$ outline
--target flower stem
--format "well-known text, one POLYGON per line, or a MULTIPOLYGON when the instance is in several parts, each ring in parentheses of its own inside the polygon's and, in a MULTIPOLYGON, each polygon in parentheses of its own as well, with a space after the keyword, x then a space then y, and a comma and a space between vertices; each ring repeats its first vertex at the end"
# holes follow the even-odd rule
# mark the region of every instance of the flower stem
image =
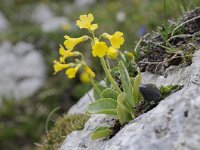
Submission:
POLYGON ((98 94, 100 96, 101 96, 101 92, 95 83, 93 78, 91 78, 91 82, 94 89, 98 94))
POLYGON ((110 71, 108 69, 104 58, 100 58, 103 68, 106 74, 106 75, 111 83, 118 93, 121 93, 122 92, 119 87, 118 87, 111 74, 110 75, 110 71))

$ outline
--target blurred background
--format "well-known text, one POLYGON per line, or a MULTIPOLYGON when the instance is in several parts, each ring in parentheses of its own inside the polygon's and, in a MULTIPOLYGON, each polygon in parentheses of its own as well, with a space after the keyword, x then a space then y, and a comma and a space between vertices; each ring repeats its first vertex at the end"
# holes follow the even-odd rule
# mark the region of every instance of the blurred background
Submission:
MULTIPOLYGON (((124 32, 125 38, 125 43, 122 50, 133 51, 135 45, 141 36, 156 29, 157 26, 162 26, 165 20, 164 5, 162 0, 0 0, 0 150, 28 150, 35 149, 34 143, 39 142, 43 134, 45 134, 45 124, 50 113, 57 108, 60 108, 51 116, 51 120, 48 123, 49 130, 57 117, 64 113, 86 93, 91 88, 90 84, 81 83, 78 78, 71 80, 67 79, 64 73, 60 73, 54 76, 52 66, 53 59, 58 59, 58 52, 59 44, 64 42, 63 36, 67 34, 72 37, 77 37, 83 34, 83 31, 78 29, 75 25, 75 21, 79 18, 80 14, 89 13, 93 13, 95 18, 95 23, 99 23, 99 28, 96 34, 104 32, 112 33, 117 30, 124 32)), ((167 18, 174 20, 182 16, 184 12, 194 8, 200 5, 200 0, 167 0, 167 18)), ((98 65, 98 60, 91 58, 91 51, 87 45, 82 44, 79 48, 87 57, 88 62, 96 72, 102 70, 98 65)), ((102 80, 102 75, 99 75, 98 79, 102 80)))

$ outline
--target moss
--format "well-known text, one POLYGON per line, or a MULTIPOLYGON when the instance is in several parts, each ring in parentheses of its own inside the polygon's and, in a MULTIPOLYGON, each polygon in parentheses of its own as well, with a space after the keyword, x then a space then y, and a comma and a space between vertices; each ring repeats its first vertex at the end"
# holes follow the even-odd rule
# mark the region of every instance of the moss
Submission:
POLYGON ((43 136, 41 144, 38 144, 37 150, 54 150, 59 148, 67 135, 68 135, 73 131, 78 130, 82 130, 86 122, 89 118, 89 116, 85 114, 65 115, 67 114, 64 115, 58 118, 56 122, 55 121, 55 126, 49 131, 47 135, 43 136))

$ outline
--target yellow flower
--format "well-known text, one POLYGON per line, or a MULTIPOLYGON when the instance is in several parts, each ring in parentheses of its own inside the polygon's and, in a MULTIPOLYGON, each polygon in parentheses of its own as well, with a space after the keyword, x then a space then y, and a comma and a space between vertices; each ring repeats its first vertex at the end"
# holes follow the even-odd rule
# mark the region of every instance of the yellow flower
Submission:
POLYGON ((89 30, 92 31, 96 30, 98 28, 98 24, 90 24, 93 22, 94 18, 92 14, 91 13, 87 15, 82 15, 78 18, 81 19, 76 21, 76 25, 79 26, 80 29, 83 29, 84 28, 89 30))
POLYGON ((88 36, 82 36, 78 38, 72 38, 66 35, 66 36, 63 37, 66 39, 64 42, 65 47, 69 50, 73 50, 74 47, 79 43, 87 40, 88 38, 88 36))
POLYGON ((95 58, 97 56, 101 58, 105 56, 108 50, 108 47, 105 42, 99 42, 98 39, 95 39, 95 42, 92 47, 92 53, 95 58))
POLYGON ((80 80, 84 83, 90 83, 91 81, 91 79, 89 75, 88 76, 88 72, 87 74, 84 70, 84 72, 82 72, 80 76, 80 80))
POLYGON ((113 47, 109 47, 107 54, 107 57, 110 59, 116 59, 117 58, 119 53, 118 50, 113 47))
POLYGON ((63 46, 61 45, 60 44, 59 53, 61 55, 60 60, 61 63, 64 63, 66 58, 74 56, 74 52, 73 52, 70 50, 65 50, 63 46))
POLYGON ((92 78, 96 77, 95 76, 95 73, 93 72, 89 66, 86 66, 84 69, 87 74, 92 78))
POLYGON ((62 64, 55 60, 54 61, 54 66, 53 67, 55 72, 53 73, 55 74, 60 71, 69 67, 69 64, 62 64))
POLYGON ((94 78, 95 77, 95 73, 93 72, 89 66, 87 66, 83 69, 85 70, 81 73, 80 78, 80 80, 84 83, 90 83, 91 82, 91 78, 94 78))
POLYGON ((75 78, 75 76, 77 72, 81 66, 80 64, 78 65, 74 68, 70 68, 66 70, 66 74, 68 77, 69 78, 75 78))
POLYGON ((130 58, 134 58, 134 57, 133 53, 126 51, 125 50, 125 55, 129 57, 130 58))
POLYGON ((112 35, 108 34, 109 33, 104 33, 103 36, 108 39, 110 40, 111 44, 114 48, 119 49, 120 47, 124 42, 123 33, 118 31, 116 32, 112 35))

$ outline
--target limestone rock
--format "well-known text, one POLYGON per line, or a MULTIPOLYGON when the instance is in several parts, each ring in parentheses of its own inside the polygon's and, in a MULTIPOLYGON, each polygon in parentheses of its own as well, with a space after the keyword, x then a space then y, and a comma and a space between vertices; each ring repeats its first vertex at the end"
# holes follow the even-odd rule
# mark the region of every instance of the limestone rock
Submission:
MULTIPOLYGON (((175 84, 184 85, 184 88, 161 101, 155 108, 148 112, 138 117, 125 126, 111 139, 91 141, 90 136, 91 132, 97 127, 102 126, 112 125, 113 121, 112 119, 106 116, 102 115, 93 115, 86 124, 84 129, 81 131, 75 131, 68 135, 60 149, 63 150, 85 150, 83 149, 92 150, 199 150, 200 144, 200 58, 200 50, 195 52, 193 59, 193 63, 189 66, 181 68, 176 67, 172 68, 167 72, 167 76, 163 76, 155 75, 146 72, 142 74, 143 83, 152 83, 158 86, 164 85, 175 84)), ((73 110, 79 110, 83 103, 85 105, 89 103, 89 97, 88 101, 86 97, 80 100, 77 105, 73 106, 73 110)))
POLYGON ((83 96, 77 103, 77 104, 73 106, 69 109, 68 114, 85 113, 86 110, 89 103, 90 102, 95 100, 93 96, 93 90, 91 90, 83 96))
POLYGON ((13 45, 9 42, 2 42, 0 45, 0 97, 9 98, 19 99, 27 97, 31 95, 39 89, 43 84, 45 77, 45 68, 44 64, 43 59, 40 53, 34 49, 33 45, 28 43, 22 42, 20 42, 15 45, 13 45))

